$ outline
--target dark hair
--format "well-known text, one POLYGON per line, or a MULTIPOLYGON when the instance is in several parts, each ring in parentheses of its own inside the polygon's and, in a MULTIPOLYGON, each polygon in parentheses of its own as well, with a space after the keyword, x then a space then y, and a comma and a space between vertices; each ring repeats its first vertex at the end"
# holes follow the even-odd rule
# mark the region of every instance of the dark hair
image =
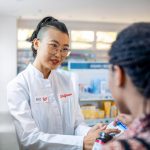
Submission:
POLYGON ((31 48, 33 52, 33 56, 36 57, 37 53, 37 51, 34 47, 33 42, 34 39, 39 37, 40 31, 45 28, 47 29, 47 28, 51 26, 54 27, 62 32, 66 33, 68 35, 69 37, 69 35, 66 25, 58 20, 50 16, 43 18, 39 23, 29 39, 26 39, 31 42, 32 42, 32 44, 31 48))
POLYGON ((111 48, 109 52, 110 60, 109 60, 111 64, 120 66, 129 76, 131 79, 133 83, 138 90, 146 99, 150 99, 150 23, 135 23, 125 29, 119 33, 115 42, 113 43, 111 48))

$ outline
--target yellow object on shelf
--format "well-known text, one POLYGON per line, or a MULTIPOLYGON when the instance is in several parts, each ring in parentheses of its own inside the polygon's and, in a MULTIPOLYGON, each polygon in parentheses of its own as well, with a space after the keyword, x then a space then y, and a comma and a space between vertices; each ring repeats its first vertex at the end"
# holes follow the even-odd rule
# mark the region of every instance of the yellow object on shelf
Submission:
POLYGON ((81 106, 81 109, 85 119, 96 119, 96 106, 90 105, 86 105, 88 106, 81 106))
POLYGON ((96 109, 96 106, 90 105, 84 105, 86 106, 81 106, 81 108, 83 115, 85 119, 101 119, 105 118, 105 111, 100 109, 96 109))
POLYGON ((110 117, 111 107, 111 101, 104 101, 104 105, 105 117, 108 118, 110 117))
POLYGON ((95 118, 99 118, 99 109, 96 109, 95 114, 95 118))
POLYGON ((103 110, 99 110, 99 116, 97 116, 101 119, 105 118, 105 111, 103 110))
POLYGON ((117 117, 118 113, 118 110, 116 105, 115 102, 113 102, 111 108, 111 117, 113 118, 117 117))

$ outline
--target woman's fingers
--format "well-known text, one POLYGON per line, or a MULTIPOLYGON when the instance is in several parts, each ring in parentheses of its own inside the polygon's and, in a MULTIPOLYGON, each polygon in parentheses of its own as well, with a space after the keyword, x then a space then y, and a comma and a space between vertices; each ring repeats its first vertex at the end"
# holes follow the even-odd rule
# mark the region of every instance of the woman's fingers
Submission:
POLYGON ((119 121, 120 121, 124 124, 128 126, 132 121, 133 120, 131 116, 132 115, 123 114, 119 114, 115 120, 113 124, 115 127, 118 120, 119 121))
POLYGON ((102 123, 98 123, 97 125, 97 129, 103 129, 107 127, 107 125, 102 123))
POLYGON ((114 122, 113 120, 113 125, 116 126, 118 121, 120 120, 117 118, 115 118, 114 122))
POLYGON ((108 129, 104 130, 104 132, 109 134, 112 133, 116 133, 117 134, 121 132, 120 130, 116 129, 108 129))
POLYGON ((90 129, 89 133, 92 132, 93 132, 99 129, 103 130, 106 129, 107 125, 102 123, 99 123, 97 124, 90 129))

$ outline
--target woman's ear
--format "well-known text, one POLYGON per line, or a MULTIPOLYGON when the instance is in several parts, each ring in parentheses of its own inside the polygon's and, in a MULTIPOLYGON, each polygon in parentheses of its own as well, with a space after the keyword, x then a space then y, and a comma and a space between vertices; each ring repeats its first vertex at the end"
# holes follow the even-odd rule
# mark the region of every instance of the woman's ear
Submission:
POLYGON ((122 68, 116 65, 114 67, 114 78, 116 86, 122 87, 123 85, 124 87, 125 81, 125 76, 124 72, 122 68))
POLYGON ((40 45, 40 40, 36 38, 33 40, 33 45, 35 50, 38 50, 40 45))

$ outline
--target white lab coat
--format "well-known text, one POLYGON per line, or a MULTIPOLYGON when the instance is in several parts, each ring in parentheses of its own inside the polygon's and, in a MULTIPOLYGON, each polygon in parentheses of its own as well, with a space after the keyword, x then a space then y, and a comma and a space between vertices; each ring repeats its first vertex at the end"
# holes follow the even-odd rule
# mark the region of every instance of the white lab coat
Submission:
POLYGON ((78 102, 78 95, 72 83, 70 74, 65 71, 52 71, 48 79, 43 79, 43 74, 32 65, 31 64, 12 81, 8 84, 7 89, 7 99, 10 112, 13 118, 21 150, 83 150, 83 139, 85 135, 86 135, 90 128, 85 124, 78 102))

